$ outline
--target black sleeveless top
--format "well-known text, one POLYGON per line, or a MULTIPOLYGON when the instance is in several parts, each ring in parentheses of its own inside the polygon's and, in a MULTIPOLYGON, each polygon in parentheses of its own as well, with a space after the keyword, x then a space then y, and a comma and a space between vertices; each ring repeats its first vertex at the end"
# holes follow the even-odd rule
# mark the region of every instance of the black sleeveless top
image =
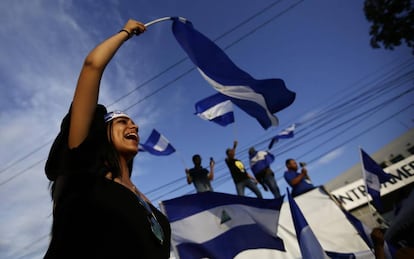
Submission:
POLYGON ((98 105, 89 135, 79 147, 69 150, 67 143, 70 111, 62 122, 61 131, 53 143, 45 168, 46 174, 50 180, 54 181, 53 196, 56 206, 54 210, 51 239, 49 247, 44 258, 170 258, 170 240, 171 232, 170 225, 165 215, 156 208, 150 205, 164 232, 164 240, 162 245, 152 232, 147 210, 140 204, 136 195, 126 187, 104 177, 105 169, 100 151, 106 137, 105 123, 103 119, 106 109, 102 105, 98 105))

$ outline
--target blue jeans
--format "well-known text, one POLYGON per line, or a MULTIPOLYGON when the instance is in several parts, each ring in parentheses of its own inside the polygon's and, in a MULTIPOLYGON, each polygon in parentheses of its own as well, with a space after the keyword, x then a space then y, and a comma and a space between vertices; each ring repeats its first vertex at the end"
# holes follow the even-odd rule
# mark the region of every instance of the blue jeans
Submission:
POLYGON ((251 191, 255 193, 258 198, 262 198, 262 195, 256 184, 250 179, 246 179, 246 180, 239 182, 236 185, 237 194, 240 196, 244 196, 244 191, 245 187, 249 188, 251 191))
POLYGON ((278 198, 281 197, 280 193, 279 188, 274 177, 274 174, 272 173, 266 173, 264 177, 263 178, 263 182, 270 190, 274 196, 274 198, 278 198))
POLYGON ((207 184, 195 181, 194 182, 193 181, 195 188, 198 193, 202 192, 213 191, 213 189, 210 184, 211 183, 207 184))

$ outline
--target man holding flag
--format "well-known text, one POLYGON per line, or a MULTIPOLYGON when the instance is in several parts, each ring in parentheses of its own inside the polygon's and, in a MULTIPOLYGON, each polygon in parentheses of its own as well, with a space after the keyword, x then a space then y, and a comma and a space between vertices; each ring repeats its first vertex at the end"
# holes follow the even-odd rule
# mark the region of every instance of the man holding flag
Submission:
POLYGON ((198 192, 213 191, 213 189, 211 185, 211 180, 213 180, 214 176, 214 161, 211 157, 210 162, 210 169, 209 171, 205 168, 202 167, 201 162, 201 157, 199 154, 195 154, 192 158, 193 164, 194 162, 194 167, 190 169, 185 169, 187 181, 188 185, 189 184, 193 183, 196 190, 198 192))
POLYGON ((236 186, 237 194, 240 196, 244 196, 244 190, 246 186, 248 188, 255 193, 258 198, 263 198, 261 193, 257 186, 257 180, 247 172, 243 164, 240 160, 236 159, 235 156, 236 149, 238 142, 234 140, 233 147, 226 150, 227 159, 226 157, 225 161, 229 169, 234 182, 236 186))
POLYGON ((270 165, 275 159, 273 154, 267 151, 256 151, 254 147, 250 147, 249 151, 250 167, 254 175, 258 182, 262 185, 265 190, 270 189, 275 198, 279 198, 281 196, 280 193, 279 188, 274 177, 274 173, 270 167, 270 165))

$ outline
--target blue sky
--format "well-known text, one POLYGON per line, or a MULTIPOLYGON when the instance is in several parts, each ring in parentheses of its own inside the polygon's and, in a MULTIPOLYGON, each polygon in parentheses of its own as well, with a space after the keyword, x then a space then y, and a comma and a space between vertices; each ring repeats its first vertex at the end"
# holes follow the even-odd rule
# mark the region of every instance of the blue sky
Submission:
MULTIPOLYGON (((273 167, 281 191, 287 190, 282 177, 286 157, 308 162, 310 176, 315 184, 321 185, 353 166, 359 160, 358 147, 363 147, 366 152, 373 153, 392 140, 414 126, 413 115, 413 62, 410 50, 403 46, 394 50, 372 49, 369 44, 369 25, 363 13, 363 1, 318 0, 314 1, 189 1, 122 1, 106 0, 100 1, 2 0, 0 4, 1 38, 0 85, 0 165, 0 258, 41 258, 47 246, 51 220, 51 203, 43 167, 52 140, 58 132, 60 121, 68 109, 83 59, 96 44, 120 30, 129 17, 145 23, 164 16, 182 16, 191 21, 198 30, 217 43, 237 65, 257 79, 282 78, 289 89, 297 93, 295 103, 277 114, 281 126, 265 130, 252 118, 235 108, 235 124, 224 127, 200 119, 193 114, 195 102, 214 93, 214 89, 203 80, 173 37, 170 22, 158 23, 148 28, 147 32, 125 43, 107 68, 101 84, 100 102, 112 109, 125 109, 140 126, 141 139, 145 141, 154 127, 172 142, 178 152, 166 157, 157 157, 143 152, 135 158, 133 181, 154 203, 193 192, 194 187, 185 183, 184 167, 192 167, 191 156, 196 153, 202 154, 204 167, 212 155, 216 161, 216 180, 212 183, 216 191, 235 194, 235 188, 223 161, 226 148, 231 146, 235 138, 240 142, 237 156, 247 164, 247 150, 251 146, 261 149, 266 147, 271 137, 292 123, 300 123, 294 139, 282 140, 271 150, 277 155, 273 167)), ((271 193, 265 192, 265 198, 271 198, 271 193)))

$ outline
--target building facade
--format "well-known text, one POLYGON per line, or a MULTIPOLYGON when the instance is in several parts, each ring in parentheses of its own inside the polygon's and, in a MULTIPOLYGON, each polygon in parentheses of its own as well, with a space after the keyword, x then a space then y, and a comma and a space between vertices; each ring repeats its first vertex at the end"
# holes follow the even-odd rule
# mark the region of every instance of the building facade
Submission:
POLYGON ((398 205, 414 188, 414 129, 411 129, 375 153, 369 155, 388 173, 392 175, 392 179, 388 182, 381 184, 381 200, 384 210, 380 213, 376 212, 372 206, 368 206, 368 202, 372 198, 366 193, 365 183, 362 176, 362 167, 360 162, 328 183, 324 186, 326 190, 332 194, 332 195, 344 209, 350 212, 368 226, 372 227, 380 225, 386 225, 392 222, 395 210, 398 205))

